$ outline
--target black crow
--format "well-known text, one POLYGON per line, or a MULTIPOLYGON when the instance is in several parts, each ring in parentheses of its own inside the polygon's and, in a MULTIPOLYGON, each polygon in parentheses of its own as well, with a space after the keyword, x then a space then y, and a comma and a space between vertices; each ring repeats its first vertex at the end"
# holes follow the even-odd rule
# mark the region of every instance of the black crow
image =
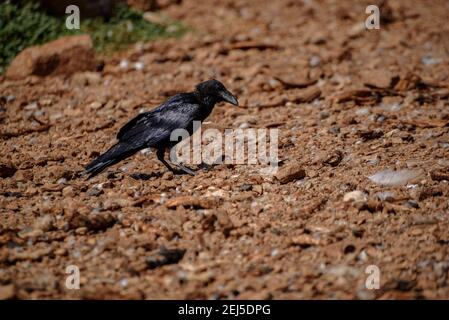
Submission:
MULTIPOLYGON (((103 154, 86 166, 86 172, 90 178, 98 174, 106 168, 119 162, 131 156, 140 150, 147 148, 155 148, 157 157, 170 171, 177 172, 167 162, 164 158, 166 149, 170 149, 181 141, 170 141, 170 136, 173 130, 178 129, 186 129, 191 136, 194 130, 193 122, 198 121, 202 122, 207 118, 214 108, 215 104, 223 101, 238 106, 237 98, 228 91, 222 83, 216 80, 210 80, 198 84, 195 91, 187 93, 179 93, 167 100, 167 101, 151 111, 139 114, 120 129, 117 135, 118 143, 113 146, 103 154)), ((192 170, 180 164, 176 164, 183 173, 194 174, 192 170)))

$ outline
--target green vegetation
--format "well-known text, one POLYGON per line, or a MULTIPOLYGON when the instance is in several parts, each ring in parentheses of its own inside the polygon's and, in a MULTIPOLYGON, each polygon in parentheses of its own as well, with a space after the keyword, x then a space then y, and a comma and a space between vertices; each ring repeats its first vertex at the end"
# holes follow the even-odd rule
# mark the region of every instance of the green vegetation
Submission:
POLYGON ((5 68, 20 51, 29 46, 42 44, 62 36, 86 33, 92 37, 95 47, 99 52, 121 49, 134 42, 151 40, 156 38, 178 36, 182 35, 187 29, 181 24, 176 22, 164 26, 151 23, 142 18, 142 14, 122 5, 116 7, 112 16, 109 20, 105 21, 101 18, 81 19, 81 30, 68 30, 65 26, 65 17, 56 17, 48 14, 39 8, 39 4, 27 1, 22 4, 14 4, 7 1, 0 3, 0 74, 4 72, 5 68))

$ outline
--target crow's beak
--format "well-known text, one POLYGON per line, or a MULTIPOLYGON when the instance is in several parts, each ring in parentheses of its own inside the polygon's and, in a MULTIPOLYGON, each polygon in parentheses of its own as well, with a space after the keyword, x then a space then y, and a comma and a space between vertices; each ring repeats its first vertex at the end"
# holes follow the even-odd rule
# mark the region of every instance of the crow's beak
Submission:
POLYGON ((222 93, 222 96, 223 100, 233 105, 238 106, 238 102, 237 98, 228 91, 226 91, 222 93))

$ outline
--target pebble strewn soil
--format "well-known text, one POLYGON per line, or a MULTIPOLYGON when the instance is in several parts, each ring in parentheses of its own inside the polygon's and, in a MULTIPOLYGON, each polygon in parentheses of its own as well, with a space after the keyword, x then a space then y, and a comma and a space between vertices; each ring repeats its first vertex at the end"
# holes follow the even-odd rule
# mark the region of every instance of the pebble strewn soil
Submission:
POLYGON ((105 60, 104 71, 43 78, 29 77, 23 80, 0 80, 0 297, 8 298, 255 299, 330 299, 449 298, 449 184, 449 47, 448 2, 444 0, 381 2, 381 30, 364 30, 365 8, 374 1, 290 1, 242 0, 230 1, 188 0, 164 10, 167 15, 192 27, 193 31, 180 39, 161 40, 138 46, 105 60), (279 129, 280 168, 277 176, 262 176, 258 165, 218 165, 209 170, 200 170, 196 176, 174 176, 152 155, 140 153, 88 181, 80 176, 83 166, 112 144, 118 129, 142 109, 150 109, 177 91, 191 91, 196 83, 214 77, 221 80, 238 97, 242 107, 217 106, 205 126, 219 129, 245 127, 279 129), (367 290, 365 268, 371 264, 380 267, 380 290, 367 290), (78 265, 81 277, 80 290, 68 290, 65 285, 68 265, 78 265))

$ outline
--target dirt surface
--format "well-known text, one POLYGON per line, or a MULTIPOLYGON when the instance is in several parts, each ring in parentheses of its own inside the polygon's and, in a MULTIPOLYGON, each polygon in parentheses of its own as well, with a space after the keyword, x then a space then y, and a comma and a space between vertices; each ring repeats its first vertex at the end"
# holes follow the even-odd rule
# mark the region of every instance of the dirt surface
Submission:
POLYGON ((382 8, 381 30, 364 30, 366 1, 208 1, 187 0, 164 11, 167 15, 192 27, 194 31, 180 39, 162 40, 140 46, 106 59, 102 73, 91 73, 1 82, 0 229, 0 296, 9 298, 253 299, 319 299, 448 298, 449 192, 449 78, 449 7, 447 1, 392 1, 382 8), (258 165, 218 165, 208 171, 200 170, 196 176, 174 176, 152 155, 140 153, 87 182, 80 174, 84 166, 113 143, 117 130, 142 109, 150 109, 177 91, 191 91, 198 82, 214 77, 221 80, 239 99, 241 107, 217 106, 205 125, 221 129, 244 127, 279 129, 280 178, 261 175, 258 165), (68 265, 78 265, 81 277, 80 290, 70 290, 65 287, 68 265), (380 290, 368 290, 365 286, 367 266, 376 265, 380 271, 380 290))

